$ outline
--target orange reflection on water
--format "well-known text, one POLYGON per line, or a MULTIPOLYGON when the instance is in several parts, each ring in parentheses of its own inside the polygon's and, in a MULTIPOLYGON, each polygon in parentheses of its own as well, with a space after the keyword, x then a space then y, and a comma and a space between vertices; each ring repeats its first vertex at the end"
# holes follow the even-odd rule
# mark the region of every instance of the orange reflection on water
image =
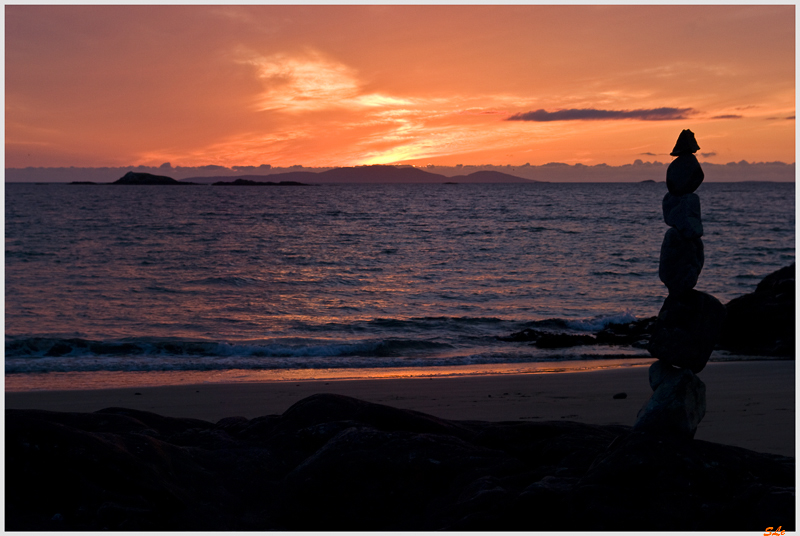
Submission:
POLYGON ((57 372, 37 374, 10 374, 5 377, 5 392, 88 390, 139 387, 194 385, 214 383, 239 383, 356 380, 370 380, 435 377, 452 377, 586 372, 609 369, 648 366, 653 362, 653 358, 611 358, 599 360, 475 365, 408 368, 307 369, 253 370, 237 369, 217 371, 183 371, 127 372, 104 371, 92 372, 57 372))

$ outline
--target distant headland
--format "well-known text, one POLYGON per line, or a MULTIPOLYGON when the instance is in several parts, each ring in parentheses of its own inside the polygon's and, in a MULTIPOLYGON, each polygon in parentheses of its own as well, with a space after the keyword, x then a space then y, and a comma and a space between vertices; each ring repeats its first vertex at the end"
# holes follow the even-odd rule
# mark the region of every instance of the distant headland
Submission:
MULTIPOLYGON (((176 166, 166 163, 159 166, 89 167, 47 167, 5 168, 5 182, 35 182, 44 183, 73 182, 110 184, 129 172, 166 176, 180 182, 212 183, 239 179, 262 181, 297 181, 309 183, 340 182, 431 182, 435 183, 454 182, 626 182, 637 183, 645 181, 664 182, 670 157, 666 157, 667 162, 637 160, 633 163, 619 166, 552 163, 541 165, 473 165, 443 166, 431 165, 420 167, 405 165, 338 167, 306 167, 302 166, 276 167, 266 164, 259 166, 234 166, 228 167, 213 165, 190 167, 176 166)), ((741 161, 724 164, 701 163, 707 175, 706 182, 740 182, 744 181, 795 182, 795 165, 781 162, 756 162, 741 161)))
POLYGON ((236 177, 217 176, 205 177, 191 177, 183 180, 198 183, 210 183, 215 185, 232 184, 262 183, 267 177, 272 181, 279 180, 278 184, 297 184, 301 180, 303 184, 312 183, 316 184, 327 183, 443 183, 454 180, 464 183, 518 183, 539 182, 529 180, 509 174, 495 171, 480 171, 466 175, 452 177, 430 172, 414 167, 400 167, 384 165, 364 166, 335 168, 319 172, 303 171, 298 171, 265 175, 252 175, 236 177))
POLYGON ((399 167, 384 165, 335 168, 319 172, 297 171, 264 175, 224 176, 200 176, 177 180, 171 177, 143 172, 128 171, 125 175, 113 182, 74 181, 69 184, 153 185, 188 185, 209 184, 215 186, 305 186, 314 184, 335 183, 341 184, 352 183, 362 184, 377 183, 408 183, 419 184, 466 183, 522 183, 539 182, 496 171, 483 170, 464 175, 450 177, 407 166, 399 167))

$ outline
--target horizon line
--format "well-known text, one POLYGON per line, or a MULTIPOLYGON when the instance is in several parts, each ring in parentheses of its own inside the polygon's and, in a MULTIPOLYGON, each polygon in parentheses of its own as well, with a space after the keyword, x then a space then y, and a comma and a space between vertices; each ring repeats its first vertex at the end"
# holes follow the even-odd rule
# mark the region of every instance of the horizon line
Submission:
MULTIPOLYGON (((234 165, 228 166, 216 164, 206 164, 191 166, 178 165, 173 167, 169 162, 159 165, 136 164, 122 165, 78 166, 50 166, 5 167, 4 170, 50 169, 108 169, 141 168, 161 169, 165 171, 181 169, 203 169, 207 170, 226 169, 232 170, 241 169, 290 169, 294 168, 319 169, 351 168, 362 167, 411 167, 423 169, 428 168, 505 167, 517 167, 521 168, 534 167, 559 166, 588 167, 624 167, 640 165, 666 165, 672 162, 662 162, 657 160, 647 161, 636 159, 633 163, 615 165, 604 163, 592 164, 556 162, 550 162, 543 164, 493 164, 489 163, 481 164, 410 164, 400 163, 308 166, 303 164, 283 165, 264 164, 256 165, 234 165)), ((701 160, 701 164, 722 166, 735 165, 796 165, 796 162, 770 161, 751 161, 741 160, 737 162, 718 163, 701 160)))

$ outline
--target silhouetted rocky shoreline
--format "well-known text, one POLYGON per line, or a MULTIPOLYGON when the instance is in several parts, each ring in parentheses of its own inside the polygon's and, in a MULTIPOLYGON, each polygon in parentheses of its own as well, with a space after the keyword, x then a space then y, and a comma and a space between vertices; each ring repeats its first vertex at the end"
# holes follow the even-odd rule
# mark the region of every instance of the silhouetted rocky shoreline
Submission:
POLYGON ((88 414, 6 409, 6 530, 634 530, 763 531, 768 525, 794 530, 794 459, 702 441, 637 432, 626 426, 600 426, 568 422, 505 422, 453 421, 342 396, 321 394, 302 399, 282 414, 249 419, 234 416, 215 423, 194 419, 169 418, 137 410, 111 408, 88 414))
MULTIPOLYGON (((736 298, 725 305, 726 315, 720 340, 716 347, 734 354, 791 358, 795 358, 795 263, 767 275, 759 284, 753 292, 736 298)), ((510 342, 528 342, 540 348, 563 348, 582 345, 616 345, 646 349, 658 317, 654 316, 629 323, 609 324, 603 329, 592 334, 561 333, 534 329, 526 329, 497 339, 510 342)))

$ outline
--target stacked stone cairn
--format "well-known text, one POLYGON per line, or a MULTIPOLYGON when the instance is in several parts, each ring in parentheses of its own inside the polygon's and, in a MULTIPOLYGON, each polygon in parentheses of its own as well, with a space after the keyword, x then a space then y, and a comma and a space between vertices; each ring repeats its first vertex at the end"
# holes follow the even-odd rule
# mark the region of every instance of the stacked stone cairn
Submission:
POLYGON ((705 413, 705 385, 697 376, 707 363, 719 336, 725 316, 725 308, 715 297, 694 289, 704 263, 703 232, 699 196, 694 193, 704 179, 704 174, 694 153, 700 149, 691 130, 682 130, 671 155, 677 157, 668 167, 666 181, 668 192, 662 200, 663 220, 670 227, 665 234, 660 253, 659 276, 668 289, 668 295, 658 315, 648 348, 651 355, 658 359, 649 369, 649 381, 654 393, 640 411, 634 426, 635 431, 662 433, 692 439, 705 413))

